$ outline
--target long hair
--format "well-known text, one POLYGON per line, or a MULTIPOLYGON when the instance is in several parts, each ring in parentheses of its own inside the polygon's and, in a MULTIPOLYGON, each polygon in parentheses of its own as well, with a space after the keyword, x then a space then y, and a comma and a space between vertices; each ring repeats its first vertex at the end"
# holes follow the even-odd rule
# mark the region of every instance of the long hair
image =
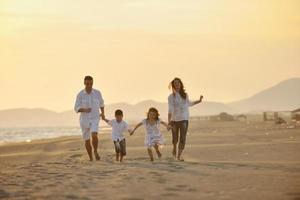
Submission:
POLYGON ((156 115, 155 121, 156 119, 156 121, 160 119, 159 118, 160 115, 157 109, 153 107, 152 107, 148 110, 147 115, 147 120, 149 120, 150 116, 150 112, 154 112, 156 115))
POLYGON ((174 78, 171 82, 169 86, 169 88, 172 88, 173 93, 175 96, 175 81, 179 81, 181 85, 181 87, 179 91, 180 96, 184 99, 185 99, 187 98, 187 94, 185 90, 184 85, 181 79, 176 77, 177 78, 174 78))

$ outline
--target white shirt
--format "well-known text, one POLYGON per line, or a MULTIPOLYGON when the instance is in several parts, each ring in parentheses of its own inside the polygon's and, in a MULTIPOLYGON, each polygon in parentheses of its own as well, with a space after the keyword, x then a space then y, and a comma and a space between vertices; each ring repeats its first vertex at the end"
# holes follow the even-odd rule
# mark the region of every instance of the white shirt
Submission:
POLYGON ((148 147, 158 143, 159 144, 163 145, 165 142, 165 141, 160 131, 160 120, 156 121, 156 123, 152 125, 146 121, 148 120, 146 119, 145 118, 142 122, 146 130, 145 139, 145 145, 148 146, 148 147))
POLYGON ((99 109, 102 107, 104 107, 104 100, 103 100, 101 92, 93 88, 90 94, 87 93, 85 89, 82 89, 77 96, 74 108, 74 109, 78 114, 79 109, 84 108, 91 108, 91 112, 87 113, 83 112, 80 113, 80 123, 81 127, 88 127, 91 122, 99 121, 100 119, 100 113, 99 109))
POLYGON ((171 121, 178 121, 189 120, 189 107, 193 105, 192 101, 191 103, 187 94, 186 99, 183 99, 178 92, 176 92, 169 95, 168 100, 169 113, 172 114, 171 121))
POLYGON ((142 122, 142 123, 144 126, 146 130, 147 135, 151 136, 152 137, 159 135, 159 136, 161 135, 160 128, 160 120, 159 120, 153 125, 149 124, 147 121, 147 119, 144 119, 142 122))
POLYGON ((125 132, 129 130, 129 126, 126 122, 122 120, 121 122, 117 122, 117 120, 115 119, 108 121, 108 123, 111 127, 112 125, 112 140, 115 141, 120 141, 124 139, 125 138, 124 133, 125 132))

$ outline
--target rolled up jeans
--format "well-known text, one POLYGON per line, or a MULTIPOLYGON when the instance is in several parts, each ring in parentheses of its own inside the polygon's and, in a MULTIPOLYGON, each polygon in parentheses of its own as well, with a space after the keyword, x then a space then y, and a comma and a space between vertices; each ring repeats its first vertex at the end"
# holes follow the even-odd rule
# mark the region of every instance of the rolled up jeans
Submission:
POLYGON ((187 133, 188 129, 189 122, 188 120, 184 120, 182 121, 172 121, 171 124, 173 128, 172 129, 172 139, 173 145, 177 145, 179 139, 179 146, 178 148, 182 150, 185 148, 186 138, 187 133))

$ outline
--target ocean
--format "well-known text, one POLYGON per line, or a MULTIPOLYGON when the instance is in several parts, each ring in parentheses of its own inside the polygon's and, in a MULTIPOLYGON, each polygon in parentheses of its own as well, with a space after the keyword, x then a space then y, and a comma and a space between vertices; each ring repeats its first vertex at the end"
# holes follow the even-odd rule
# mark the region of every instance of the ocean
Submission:
MULTIPOLYGON (((10 127, 8 128, 0 128, 0 144, 8 143, 13 142, 30 142, 34 140, 53 138, 55 138, 65 136, 81 136, 81 131, 80 127, 20 127, 14 128, 10 127)), ((108 131, 112 129, 109 127, 101 127, 101 129, 100 133, 105 132, 105 133, 110 132, 108 131)))

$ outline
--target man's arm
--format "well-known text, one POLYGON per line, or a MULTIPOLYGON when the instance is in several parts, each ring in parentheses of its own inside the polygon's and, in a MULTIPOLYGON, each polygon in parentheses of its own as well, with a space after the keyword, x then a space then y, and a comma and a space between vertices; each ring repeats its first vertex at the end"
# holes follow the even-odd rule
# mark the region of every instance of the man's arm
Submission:
POLYGON ((104 104, 104 100, 102 96, 102 94, 99 90, 99 100, 100 104, 101 116, 102 120, 105 120, 105 111, 104 106, 105 108, 104 104))
POLYGON ((104 120, 107 124, 111 125, 110 122, 110 120, 105 118, 103 119, 101 120, 104 120))
POLYGON ((102 120, 106 121, 105 112, 105 111, 104 107, 99 108, 101 109, 101 114, 102 120))

